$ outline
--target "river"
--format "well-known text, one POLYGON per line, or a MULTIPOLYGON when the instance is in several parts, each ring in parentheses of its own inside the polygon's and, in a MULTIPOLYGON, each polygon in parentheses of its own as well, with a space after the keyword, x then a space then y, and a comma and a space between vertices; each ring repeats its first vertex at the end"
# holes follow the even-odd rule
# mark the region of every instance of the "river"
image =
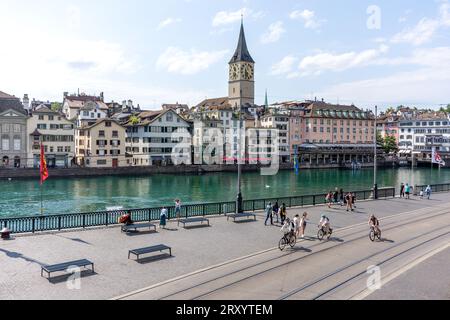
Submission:
MULTIPOLYGON (((71 213, 97 211, 104 211, 106 207, 119 206, 126 208, 142 208, 166 205, 172 205, 175 198, 181 199, 183 203, 234 201, 236 196, 237 173, 215 173, 203 175, 160 175, 141 177, 112 177, 49 179, 45 183, 42 190, 44 214, 71 213)), ((243 174, 242 190, 244 199, 312 194, 332 190, 337 187, 349 190, 366 190, 371 188, 373 183, 373 170, 352 171, 348 170, 303 170, 298 176, 292 171, 281 171, 275 176, 261 176, 256 172, 243 174)), ((37 215, 40 211, 40 202, 41 196, 39 181, 25 180, 15 180, 11 181, 0 181, 0 217, 13 217, 37 215)), ((379 187, 399 187, 402 182, 414 185, 444 183, 450 182, 450 170, 426 169, 379 169, 378 174, 379 187)))

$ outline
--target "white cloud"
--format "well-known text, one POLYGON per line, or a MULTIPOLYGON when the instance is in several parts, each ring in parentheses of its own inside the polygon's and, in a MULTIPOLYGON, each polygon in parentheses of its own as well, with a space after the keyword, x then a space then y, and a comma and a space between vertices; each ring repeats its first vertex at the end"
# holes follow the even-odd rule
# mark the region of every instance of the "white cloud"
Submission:
POLYGON ((446 2, 447 3, 443 3, 440 7, 440 16, 441 24, 445 26, 450 26, 450 4, 446 2))
POLYGON ((392 37, 391 42, 394 43, 409 43, 415 46, 419 46, 431 41, 439 29, 450 26, 450 4, 447 2, 445 2, 440 5, 439 10, 439 16, 434 19, 427 18, 423 18, 419 21, 417 25, 411 28, 406 28, 392 37))
POLYGON ((377 103, 408 104, 418 103, 427 104, 435 104, 446 103, 448 100, 448 89, 450 86, 450 47, 436 47, 438 48, 416 49, 410 56, 400 57, 392 59, 381 59, 377 62, 382 65, 390 65, 394 66, 405 65, 416 66, 416 70, 404 72, 397 72, 387 76, 339 84, 332 86, 319 95, 332 98, 336 96, 350 98, 361 104, 369 102, 377 103))
POLYGON ((303 58, 300 63, 299 68, 303 76, 310 75, 318 75, 326 71, 343 71, 349 69, 368 65, 374 63, 375 59, 386 53, 389 49, 389 47, 385 45, 381 45, 378 49, 371 49, 359 52, 349 52, 340 54, 326 53, 321 53, 303 58))
POLYGON ((165 52, 160 55, 156 64, 158 69, 164 69, 171 73, 176 73, 186 75, 191 75, 207 69, 212 65, 222 60, 229 51, 227 50, 207 52, 209 51, 199 51, 192 49, 189 51, 183 51, 182 49, 175 47, 168 47, 165 52))
POLYGON ((270 74, 273 75, 280 75, 284 74, 291 73, 294 66, 294 65, 298 59, 295 57, 291 55, 285 57, 280 61, 272 66, 270 74))
POLYGON ((168 26, 174 24, 179 23, 183 20, 178 18, 172 18, 170 17, 160 22, 157 29, 160 30, 168 26))
POLYGON ((264 12, 260 11, 256 12, 246 7, 236 11, 223 11, 217 12, 214 18, 212 23, 213 27, 220 27, 231 24, 235 23, 241 20, 242 16, 247 19, 251 19, 256 20, 261 18, 265 16, 264 12))
POLYGON ((394 36, 391 41, 394 43, 410 43, 416 46, 418 46, 430 41, 439 27, 441 23, 437 20, 424 18, 419 21, 419 23, 413 28, 407 28, 402 31, 394 36))
POLYGON ((280 39, 282 34, 286 32, 286 31, 283 26, 283 22, 282 21, 278 21, 278 22, 273 23, 269 26, 268 31, 261 36, 261 42, 264 44, 272 43, 276 42, 280 39))
POLYGON ((297 10, 290 13, 289 17, 293 20, 300 20, 304 22, 304 27, 308 29, 317 29, 321 27, 321 26, 325 21, 326 20, 321 20, 317 18, 315 12, 310 10, 304 9, 306 10, 301 11, 297 10))

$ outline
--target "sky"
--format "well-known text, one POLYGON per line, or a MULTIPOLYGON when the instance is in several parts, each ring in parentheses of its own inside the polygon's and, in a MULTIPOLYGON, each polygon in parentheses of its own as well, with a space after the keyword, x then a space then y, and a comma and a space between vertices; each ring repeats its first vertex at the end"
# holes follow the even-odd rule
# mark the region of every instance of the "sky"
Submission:
POLYGON ((278 0, 127 0, 0 0, 0 90, 21 98, 25 93, 38 100, 62 101, 63 92, 97 94, 104 92, 106 100, 120 101, 131 99, 143 109, 158 109, 162 103, 186 103, 192 106, 207 98, 222 97, 228 95, 228 63, 236 48, 242 14, 249 50, 256 63, 256 103, 263 104, 266 89, 271 103, 293 100, 324 99, 331 103, 354 104, 364 109, 371 109, 377 104, 381 109, 401 105, 436 108, 450 104, 450 0, 370 0, 278 0))

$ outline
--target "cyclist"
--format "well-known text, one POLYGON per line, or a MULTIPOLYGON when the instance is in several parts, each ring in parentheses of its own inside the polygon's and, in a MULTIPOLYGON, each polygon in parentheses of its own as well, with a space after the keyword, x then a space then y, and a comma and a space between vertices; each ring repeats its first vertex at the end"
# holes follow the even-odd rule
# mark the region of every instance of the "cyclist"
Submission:
POLYGON ((283 226, 280 230, 286 234, 292 233, 291 232, 295 229, 293 221, 292 221, 288 218, 286 218, 284 222, 283 226))
POLYGON ((318 227, 324 229, 324 230, 327 234, 330 233, 331 228, 330 227, 330 219, 324 214, 321 215, 321 221, 320 219, 318 227))
POLYGON ((369 222, 368 222, 370 227, 372 228, 373 227, 376 233, 379 234, 380 232, 379 224, 379 220, 375 217, 376 216, 372 214, 370 217, 369 222))

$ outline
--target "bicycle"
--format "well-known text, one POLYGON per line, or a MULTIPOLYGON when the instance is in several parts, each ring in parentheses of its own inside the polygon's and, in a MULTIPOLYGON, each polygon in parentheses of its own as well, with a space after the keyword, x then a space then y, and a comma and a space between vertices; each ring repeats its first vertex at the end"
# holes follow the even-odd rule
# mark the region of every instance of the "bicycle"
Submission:
POLYGON ((290 231, 292 232, 285 233, 285 234, 281 239, 279 243, 279 248, 282 252, 286 247, 288 245, 290 245, 292 249, 293 248, 294 248, 297 242, 297 238, 294 231, 290 231))
POLYGON ((380 242, 381 240, 381 231, 378 227, 378 231, 375 230, 375 227, 371 226, 370 235, 369 233, 369 238, 373 243, 377 238, 380 242))
POLYGON ((320 242, 321 241, 322 241, 325 236, 329 236, 327 238, 328 241, 330 239, 333 232, 333 230, 332 228, 328 228, 329 230, 330 231, 326 232, 324 227, 320 227, 319 225, 319 228, 317 236, 320 242))

